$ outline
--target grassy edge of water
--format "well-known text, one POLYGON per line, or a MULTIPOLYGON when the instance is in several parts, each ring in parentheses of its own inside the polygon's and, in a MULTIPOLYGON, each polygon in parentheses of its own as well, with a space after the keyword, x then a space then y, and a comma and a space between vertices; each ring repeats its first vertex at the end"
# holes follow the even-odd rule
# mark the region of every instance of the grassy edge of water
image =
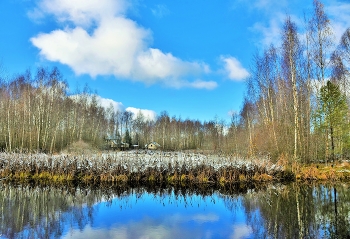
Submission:
POLYGON ((209 185, 214 184, 221 185, 225 185, 237 183, 252 183, 275 182, 310 181, 318 181, 322 182, 329 181, 350 181, 350 168, 339 165, 320 165, 313 164, 309 165, 304 165, 294 172, 287 170, 280 174, 274 176, 264 173, 262 174, 256 173, 252 176, 244 174, 239 174, 237 178, 224 177, 224 176, 217 177, 212 175, 210 176, 203 173, 195 176, 191 173, 187 174, 172 174, 164 175, 157 172, 151 173, 147 175, 142 173, 137 173, 113 175, 109 173, 100 175, 86 174, 55 174, 43 171, 39 173, 21 172, 15 172, 8 174, 1 173, 0 176, 3 180, 14 182, 39 182, 57 184, 67 183, 68 182, 76 184, 82 183, 87 184, 113 183, 122 184, 160 184, 164 183, 170 185, 182 185, 186 184, 190 185, 197 184, 209 185))
MULTIPOLYGON (((149 185, 156 184, 179 185, 219 185, 223 186, 238 183, 288 182, 297 181, 350 181, 350 164, 346 162, 334 164, 312 164, 304 165, 296 163, 289 164, 282 160, 276 163, 280 169, 269 171, 263 166, 255 165, 250 169, 243 165, 241 168, 232 166, 224 167, 216 169, 209 165, 202 164, 187 170, 182 168, 175 170, 168 170, 176 165, 169 165, 169 169, 149 167, 139 171, 131 171, 122 169, 122 165, 118 165, 116 168, 103 170, 90 169, 78 170, 76 156, 69 162, 63 162, 66 168, 59 168, 59 164, 52 168, 47 165, 43 164, 34 157, 27 167, 17 166, 18 162, 13 167, 8 167, 2 163, 0 169, 0 182, 4 180, 12 182, 32 182, 48 184, 62 184, 66 183, 83 184, 97 184, 106 183, 129 184, 145 184, 149 185)), ((24 156, 19 162, 25 162, 27 156, 24 156)), ((50 158, 46 162, 53 162, 50 158)), ((69 159, 67 155, 63 160, 69 159)))
POLYGON ((346 162, 340 162, 333 164, 316 164, 300 165, 294 164, 294 169, 293 169, 295 176, 296 180, 301 181, 350 181, 350 164, 346 162))
POLYGON ((39 173, 25 172, 9 172, 3 171, 0 176, 4 180, 12 182, 21 182, 19 183, 32 182, 50 184, 62 184, 67 183, 80 184, 78 183, 87 184, 116 183, 117 184, 165 184, 174 186, 175 185, 219 185, 223 186, 238 183, 260 183, 271 182, 294 181, 294 174, 288 170, 275 175, 271 175, 264 173, 261 174, 257 172, 253 174, 241 173, 239 175, 235 175, 229 171, 224 173, 214 173, 206 172, 196 173, 190 172, 186 174, 184 173, 176 173, 167 174, 154 170, 150 172, 146 172, 123 174, 114 174, 108 173, 99 175, 78 173, 78 174, 71 173, 65 174, 56 174, 51 172, 43 171, 39 173))

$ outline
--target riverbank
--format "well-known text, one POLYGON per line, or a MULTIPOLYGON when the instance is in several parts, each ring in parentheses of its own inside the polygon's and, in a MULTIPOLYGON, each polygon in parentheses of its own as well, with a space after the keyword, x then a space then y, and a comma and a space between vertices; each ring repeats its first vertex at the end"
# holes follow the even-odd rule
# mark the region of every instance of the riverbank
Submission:
POLYGON ((68 182, 74 184, 100 184, 104 183, 127 184, 136 184, 143 185, 147 184, 186 185, 198 184, 203 185, 224 185, 240 183, 283 182, 296 181, 335 181, 350 180, 350 164, 346 162, 332 165, 318 164, 302 165, 294 164, 290 166, 279 162, 273 163, 267 158, 257 158, 247 159, 231 156, 184 152, 171 152, 140 150, 133 151, 101 153, 81 155, 67 154, 54 155, 38 154, 0 153, 0 180, 12 182, 39 182, 47 184, 63 184, 68 182))
POLYGON ((336 162, 338 163, 319 164, 301 165, 297 165, 294 170, 295 174, 296 180, 305 181, 350 181, 350 162, 336 162))
POLYGON ((294 174, 288 170, 282 165, 278 164, 274 164, 266 158, 247 159, 230 156, 206 155, 198 153, 180 152, 171 152, 140 150, 105 153, 84 155, 63 154, 59 155, 34 154, 0 153, 0 177, 4 180, 16 182, 44 182, 56 184, 70 182, 75 183, 96 184, 110 182, 123 184, 160 184, 164 183, 169 185, 184 184, 219 184, 223 185, 241 182, 291 181, 295 178, 294 174))

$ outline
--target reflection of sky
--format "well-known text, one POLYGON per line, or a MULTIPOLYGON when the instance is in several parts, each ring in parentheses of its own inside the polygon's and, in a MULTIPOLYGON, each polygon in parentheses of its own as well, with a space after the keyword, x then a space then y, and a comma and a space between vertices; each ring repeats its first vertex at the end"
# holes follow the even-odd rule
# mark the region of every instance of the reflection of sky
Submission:
POLYGON ((140 195, 132 194, 126 197, 113 199, 112 202, 102 202, 94 206, 93 223, 86 226, 81 230, 73 226, 73 229, 67 229, 64 238, 126 238, 179 238, 183 239, 188 238, 251 238, 251 228, 247 225, 244 210, 241 206, 240 200, 237 200, 237 206, 234 213, 227 209, 222 199, 215 194, 209 197, 196 196, 196 195, 181 196, 177 198, 173 195, 157 195, 144 193, 140 195))

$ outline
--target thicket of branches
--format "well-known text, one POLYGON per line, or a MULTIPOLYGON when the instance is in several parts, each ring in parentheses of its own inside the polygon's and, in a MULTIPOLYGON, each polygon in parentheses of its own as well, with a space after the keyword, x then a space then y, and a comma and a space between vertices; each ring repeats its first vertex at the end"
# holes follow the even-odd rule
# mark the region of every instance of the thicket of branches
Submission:
POLYGON ((292 159, 307 162, 311 160, 326 160, 349 156, 350 147, 349 142, 349 81, 350 51, 350 27, 346 30, 339 43, 335 42, 331 23, 320 1, 314 0, 312 17, 305 17, 305 22, 301 29, 287 16, 281 33, 281 46, 272 46, 254 56, 252 68, 252 74, 248 82, 248 91, 240 115, 240 129, 246 132, 244 136, 249 155, 259 152, 268 152, 276 158, 285 155, 292 159))
POLYGON ((0 83, 0 146, 3 151, 38 152, 53 152, 61 150, 73 142, 80 140, 85 140, 98 145, 103 138, 102 133, 105 129, 106 121, 104 109, 97 104, 96 97, 92 97, 88 92, 83 92, 77 98, 71 97, 67 94, 67 85, 63 80, 61 75, 57 67, 50 70, 39 68, 33 78, 29 71, 28 71, 9 80, 2 79, 0 83))

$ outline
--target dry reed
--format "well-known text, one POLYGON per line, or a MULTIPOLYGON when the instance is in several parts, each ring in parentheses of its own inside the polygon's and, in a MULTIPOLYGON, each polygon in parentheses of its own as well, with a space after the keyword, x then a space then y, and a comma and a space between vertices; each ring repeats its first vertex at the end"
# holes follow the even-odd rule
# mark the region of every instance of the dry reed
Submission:
POLYGON ((289 172, 285 171, 283 166, 271 163, 267 158, 255 159, 249 159, 200 154, 194 153, 151 151, 139 150, 138 151, 120 152, 105 154, 75 155, 17 154, 19 153, 0 153, 0 177, 12 181, 33 181, 56 182, 60 183, 69 182, 97 183, 106 182, 142 184, 160 184, 164 183, 173 185, 180 184, 218 184, 222 185, 240 182, 273 181, 289 180, 295 177, 289 172))

